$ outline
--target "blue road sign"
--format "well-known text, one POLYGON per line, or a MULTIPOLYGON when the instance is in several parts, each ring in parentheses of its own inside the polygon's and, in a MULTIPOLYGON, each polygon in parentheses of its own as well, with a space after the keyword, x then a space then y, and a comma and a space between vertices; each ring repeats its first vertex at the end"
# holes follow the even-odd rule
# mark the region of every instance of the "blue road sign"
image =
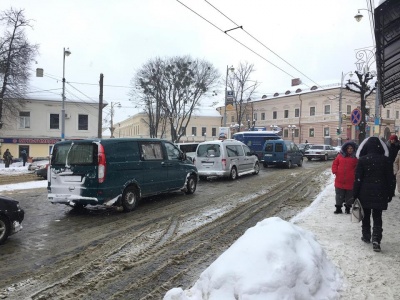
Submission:
POLYGON ((356 108, 352 111, 351 116, 351 123, 354 125, 358 125, 360 123, 361 119, 361 110, 357 108, 356 108))

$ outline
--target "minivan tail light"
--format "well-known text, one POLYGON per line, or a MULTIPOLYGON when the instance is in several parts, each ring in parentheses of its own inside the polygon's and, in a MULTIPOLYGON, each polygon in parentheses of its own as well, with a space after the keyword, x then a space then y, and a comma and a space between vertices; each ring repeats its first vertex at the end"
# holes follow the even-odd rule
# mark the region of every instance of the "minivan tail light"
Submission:
POLYGON ((226 159, 222 159, 222 164, 223 168, 226 168, 226 159))
POLYGON ((99 144, 98 149, 98 181, 99 183, 103 183, 105 181, 106 173, 106 158, 103 145, 99 144))

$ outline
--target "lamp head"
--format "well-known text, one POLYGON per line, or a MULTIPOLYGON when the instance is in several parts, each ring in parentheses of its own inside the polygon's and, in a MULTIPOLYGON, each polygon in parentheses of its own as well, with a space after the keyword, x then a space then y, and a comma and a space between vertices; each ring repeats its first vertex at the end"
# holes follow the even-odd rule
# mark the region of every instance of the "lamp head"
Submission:
POLYGON ((358 12, 354 17, 358 23, 359 22, 360 22, 363 17, 363 16, 358 10, 358 12))
POLYGON ((70 52, 69 48, 65 49, 64 50, 64 54, 65 56, 69 56, 71 54, 71 50, 70 52))

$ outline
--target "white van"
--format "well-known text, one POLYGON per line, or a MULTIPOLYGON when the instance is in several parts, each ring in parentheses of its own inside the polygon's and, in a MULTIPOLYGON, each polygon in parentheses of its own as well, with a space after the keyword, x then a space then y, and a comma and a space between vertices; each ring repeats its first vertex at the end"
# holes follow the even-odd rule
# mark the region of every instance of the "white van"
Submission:
POLYGON ((246 174, 258 174, 260 168, 257 155, 246 145, 239 141, 231 139, 227 139, 225 140, 219 140, 204 142, 200 143, 197 148, 194 163, 198 171, 199 177, 200 179, 205 180, 210 176, 228 177, 234 181, 239 176, 246 174))

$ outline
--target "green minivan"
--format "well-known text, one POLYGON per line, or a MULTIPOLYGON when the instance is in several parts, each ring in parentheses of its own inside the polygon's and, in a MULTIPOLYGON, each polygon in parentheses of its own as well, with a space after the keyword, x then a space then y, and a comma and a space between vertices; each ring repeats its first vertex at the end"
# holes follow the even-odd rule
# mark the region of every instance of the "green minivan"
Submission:
POLYGON ((83 207, 87 205, 102 205, 122 207, 124 211, 130 211, 134 209, 141 198, 172 191, 184 191, 187 195, 195 192, 198 180, 197 170, 190 160, 173 143, 159 139, 125 138, 113 138, 111 139, 98 139, 68 140, 59 142, 54 145, 48 170, 48 198, 51 203, 59 203, 77 207, 83 207))

